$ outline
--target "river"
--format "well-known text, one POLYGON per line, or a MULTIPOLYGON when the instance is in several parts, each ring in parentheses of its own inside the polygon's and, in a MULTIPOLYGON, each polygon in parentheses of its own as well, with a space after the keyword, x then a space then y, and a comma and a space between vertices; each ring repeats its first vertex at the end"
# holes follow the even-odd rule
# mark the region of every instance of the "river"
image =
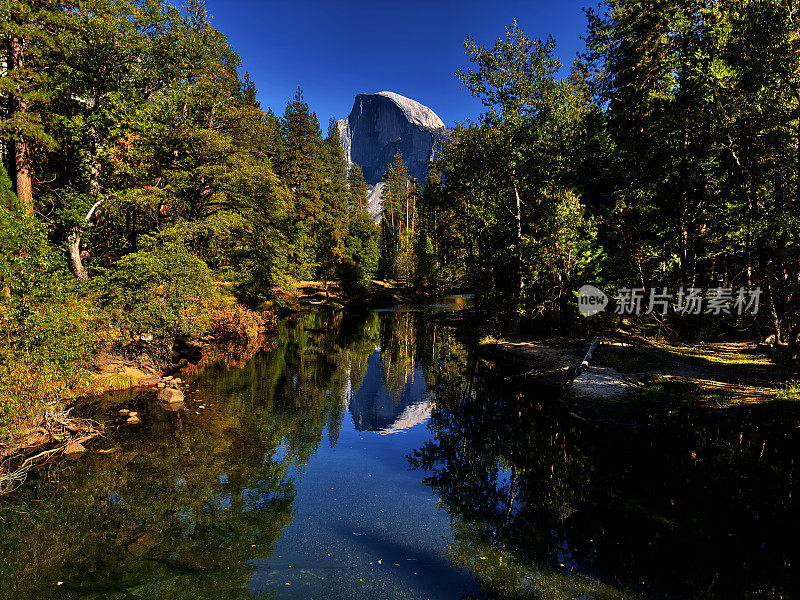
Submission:
POLYGON ((80 404, 80 413, 112 424, 98 447, 120 447, 118 453, 90 456, 32 477, 22 489, 0 501, 0 599, 278 599, 655 598, 789 598, 794 590, 798 533, 796 463, 800 408, 787 402, 717 411, 695 410, 680 403, 647 409, 639 426, 578 420, 550 389, 509 383, 504 377, 522 366, 476 358, 447 329, 428 320, 429 313, 453 308, 446 303, 425 309, 378 311, 355 314, 319 310, 282 321, 272 347, 245 359, 217 361, 199 373, 184 375, 188 385, 186 409, 172 413, 160 408, 152 391, 114 393, 80 404), (140 411, 142 426, 130 427, 111 423, 120 407, 140 411))

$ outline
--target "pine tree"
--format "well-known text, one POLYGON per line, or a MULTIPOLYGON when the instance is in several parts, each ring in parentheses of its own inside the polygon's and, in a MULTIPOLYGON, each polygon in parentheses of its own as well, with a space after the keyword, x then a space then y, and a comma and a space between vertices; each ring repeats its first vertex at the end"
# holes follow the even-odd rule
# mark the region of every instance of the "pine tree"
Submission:
POLYGON ((74 12, 75 2, 68 0, 10 0, 0 7, 0 34, 7 42, 0 54, 0 59, 8 67, 0 85, 0 94, 9 100, 7 114, 0 121, 0 134, 4 139, 4 146, 13 148, 13 155, 8 162, 14 175, 14 186, 16 194, 28 213, 33 213, 32 151, 34 145, 53 146, 52 133, 47 131, 42 122, 42 112, 51 98, 58 83, 55 75, 58 71, 59 34, 75 22, 74 12))
POLYGON ((344 246, 348 233, 350 216, 348 208, 347 165, 335 119, 329 119, 328 133, 324 143, 325 159, 325 183, 323 189, 323 212, 317 235, 317 251, 320 261, 321 273, 326 290, 328 281, 334 278, 344 255, 344 246))
POLYGON ((348 210, 351 215, 358 215, 368 212, 368 189, 361 169, 357 164, 353 164, 348 174, 348 210))
POLYGON ((381 198, 382 222, 383 271, 385 277, 397 278, 400 272, 400 259, 403 254, 405 237, 404 232, 410 224, 409 204, 411 185, 408 175, 407 169, 402 157, 402 153, 398 152, 384 174, 383 179, 384 185, 381 198))
POLYGON ((294 211, 296 216, 295 230, 293 234, 294 247, 292 260, 295 266, 295 275, 304 278, 315 277, 318 264, 315 248, 314 235, 324 213, 323 191, 325 170, 325 159, 324 144, 318 119, 303 99, 302 92, 299 87, 293 99, 288 103, 281 121, 281 128, 283 141, 282 152, 278 162, 280 175, 284 178, 295 199, 294 211))

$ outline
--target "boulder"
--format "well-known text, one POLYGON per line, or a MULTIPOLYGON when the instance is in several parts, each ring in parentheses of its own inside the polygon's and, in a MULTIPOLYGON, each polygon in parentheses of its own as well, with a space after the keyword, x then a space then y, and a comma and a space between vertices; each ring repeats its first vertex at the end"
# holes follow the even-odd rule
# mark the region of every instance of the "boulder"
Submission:
POLYGON ((175 403, 184 401, 184 395, 182 391, 178 389, 174 388, 164 388, 159 392, 158 397, 159 400, 166 403, 175 403))
POLYGON ((75 458, 85 453, 87 450, 82 444, 75 442, 70 442, 64 449, 64 456, 68 458, 75 458))
POLYGON ((139 340, 146 342, 151 342, 155 339, 152 333, 144 333, 139 336, 139 340))
POLYGON ((160 405, 163 410, 169 412, 178 412, 184 408, 184 402, 172 402, 170 403, 163 403, 160 405))

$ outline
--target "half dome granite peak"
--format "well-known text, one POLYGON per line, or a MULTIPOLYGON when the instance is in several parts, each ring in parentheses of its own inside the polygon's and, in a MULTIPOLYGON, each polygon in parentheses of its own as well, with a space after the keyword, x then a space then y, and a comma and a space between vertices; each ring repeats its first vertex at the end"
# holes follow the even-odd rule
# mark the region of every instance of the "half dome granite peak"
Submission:
POLYGON ((401 152, 410 177, 421 183, 426 179, 428 164, 442 151, 442 141, 449 136, 450 130, 432 109, 414 100, 391 91, 383 91, 372 94, 357 93, 350 115, 345 119, 337 121, 343 148, 349 165, 358 164, 367 183, 372 187, 370 197, 370 214, 378 220, 380 213, 380 193, 383 175, 397 152, 401 152))

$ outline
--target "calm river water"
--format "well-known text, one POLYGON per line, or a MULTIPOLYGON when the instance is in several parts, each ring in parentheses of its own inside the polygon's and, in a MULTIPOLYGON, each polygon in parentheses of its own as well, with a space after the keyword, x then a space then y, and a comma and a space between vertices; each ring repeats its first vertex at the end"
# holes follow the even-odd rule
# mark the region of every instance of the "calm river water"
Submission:
POLYGON ((680 404, 652 408, 639 428, 579 421, 548 390, 510 385, 504 378, 521 367, 477 360, 443 328, 427 320, 428 310, 379 311, 355 315, 318 311, 281 323, 275 347, 238 360, 226 356, 188 379, 187 409, 166 413, 148 392, 117 393, 83 404, 81 413, 108 422, 123 407, 140 411, 143 423, 137 428, 111 426, 100 447, 120 447, 116 454, 88 456, 59 471, 39 474, 12 496, 0 499, 0 599, 13 599, 401 599, 790 598, 794 590, 800 540, 796 469, 800 408, 786 403, 721 411, 693 411, 680 404))

